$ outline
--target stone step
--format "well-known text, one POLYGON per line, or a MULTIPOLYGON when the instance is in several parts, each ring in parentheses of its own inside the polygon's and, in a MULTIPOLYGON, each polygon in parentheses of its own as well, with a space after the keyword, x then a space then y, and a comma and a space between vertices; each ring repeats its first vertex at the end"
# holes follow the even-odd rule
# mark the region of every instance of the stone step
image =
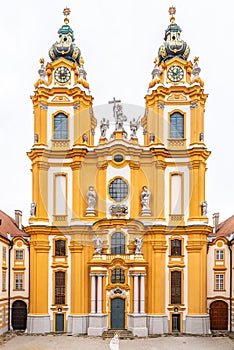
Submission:
POLYGON ((114 329, 110 329, 112 330, 105 331, 103 332, 102 337, 104 339, 110 339, 114 337, 115 333, 117 333, 119 337, 119 339, 134 339, 133 333, 130 331, 126 330, 114 329))

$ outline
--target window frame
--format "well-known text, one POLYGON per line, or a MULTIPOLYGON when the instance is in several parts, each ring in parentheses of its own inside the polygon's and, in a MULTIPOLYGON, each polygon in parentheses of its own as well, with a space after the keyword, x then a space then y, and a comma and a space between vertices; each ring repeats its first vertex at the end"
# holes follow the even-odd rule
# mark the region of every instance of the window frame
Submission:
POLYGON ((54 278, 54 304, 57 305, 65 305, 66 303, 66 272, 62 271, 55 271, 54 278), (62 281, 64 283, 60 284, 58 284, 62 281), (60 282, 59 280, 60 278, 60 282))
POLYGON ((125 271, 121 268, 116 268, 111 271, 111 283, 114 284, 125 284, 125 271), (119 281, 117 277, 119 276, 119 281))
POLYGON ((57 256, 64 257, 66 256, 67 247, 66 246, 66 240, 62 239, 56 239, 54 243, 54 253, 57 258, 57 256), (63 246, 59 247, 58 245, 62 242, 63 242, 64 246, 62 247, 63 246), (58 253, 60 254, 57 254, 58 253), (62 254, 63 253, 65 254, 62 254))
POLYGON ((18 272, 14 274, 14 290, 17 291, 23 291, 24 289, 24 273, 18 272), (20 278, 18 277, 21 276, 20 278))
POLYGON ((24 260, 24 250, 22 249, 16 249, 15 252, 15 260, 20 261, 24 260), (20 255, 20 257, 18 256, 16 255, 20 255))
POLYGON ((56 114, 53 115, 53 130, 52 134, 53 136, 53 140, 60 141, 60 140, 64 140, 68 141, 69 139, 69 115, 68 115, 63 111, 57 111, 56 114), (58 127, 56 127, 57 120, 58 121, 59 121, 59 117, 64 120, 61 122, 60 120, 60 123, 58 122, 58 127), (59 128, 60 124, 61 125, 63 126, 63 128, 59 128), (63 125, 63 124, 66 120, 66 123, 63 125), (65 124, 65 129, 64 127, 65 124))
POLYGON ((170 272, 170 304, 173 305, 181 305, 182 303, 182 271, 176 270, 170 272), (176 280, 176 279, 175 275, 180 276, 179 279, 176 280))
POLYGON ((216 249, 215 252, 215 260, 218 261, 224 261, 224 249, 216 249))
POLYGON ((3 271, 2 274, 2 292, 5 292, 6 290, 6 281, 7 275, 5 271, 3 271))
POLYGON ((122 177, 118 176, 116 177, 111 179, 108 184, 108 195, 111 201, 113 201, 117 203, 120 203, 126 201, 129 195, 129 185, 126 179, 122 177), (122 189, 120 183, 118 183, 116 184, 116 188, 111 188, 114 187, 114 183, 119 180, 121 181, 123 186, 126 185, 125 189, 125 191, 123 187, 122 189), (127 193, 124 197, 120 195, 123 193, 123 194, 127 193), (118 185, 120 185, 120 188, 118 188, 118 185), (113 195, 116 193, 116 196, 113 195), (119 192, 120 189, 120 194, 119 192), (127 192, 126 191, 127 188, 127 192))
POLYGON ((170 242, 171 244, 171 256, 173 257, 182 256, 182 240, 177 238, 173 238, 173 240, 172 238, 170 242), (179 249, 179 252, 180 254, 177 253, 177 250, 174 254, 173 251, 174 250, 178 249, 178 248, 175 244, 175 246, 173 246, 173 242, 180 242, 179 249))
POLYGON ((225 291, 225 273, 215 273, 214 288, 215 291, 225 291), (222 276, 222 280, 221 282, 221 278, 222 276))

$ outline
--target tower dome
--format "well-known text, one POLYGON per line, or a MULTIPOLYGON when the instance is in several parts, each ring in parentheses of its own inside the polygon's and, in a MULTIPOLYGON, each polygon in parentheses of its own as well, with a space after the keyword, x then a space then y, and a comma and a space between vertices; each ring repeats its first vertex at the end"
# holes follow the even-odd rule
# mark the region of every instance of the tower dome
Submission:
POLYGON ((80 50, 74 42, 75 38, 74 37, 73 31, 69 24, 68 14, 69 15, 70 14, 70 10, 69 8, 65 8, 63 12, 65 17, 63 26, 58 30, 59 37, 59 41, 56 41, 52 46, 49 51, 49 57, 50 57, 52 61, 54 61, 62 57, 68 60, 77 63, 80 67, 81 61, 81 52, 80 50))
POLYGON ((180 38, 180 34, 182 31, 180 27, 175 23, 175 19, 174 15, 176 12, 175 6, 174 8, 173 6, 169 8, 169 13, 171 16, 169 25, 165 32, 164 42, 160 47, 158 53, 158 55, 155 61, 156 64, 160 64, 162 61, 166 61, 176 56, 181 58, 185 60, 189 57, 190 49, 187 43, 180 38))

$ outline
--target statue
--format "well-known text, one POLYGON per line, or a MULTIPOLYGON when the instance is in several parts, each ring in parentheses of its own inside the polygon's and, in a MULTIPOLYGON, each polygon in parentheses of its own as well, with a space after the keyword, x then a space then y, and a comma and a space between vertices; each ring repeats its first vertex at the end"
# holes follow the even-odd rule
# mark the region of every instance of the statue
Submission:
POLYGON ((123 114, 122 106, 121 104, 117 104, 115 113, 114 118, 115 116, 115 130, 120 131, 124 131, 123 124, 124 121, 127 121, 127 117, 123 114))
POLYGON ((131 135, 129 135, 133 138, 136 138, 137 137, 136 133, 140 125, 140 120, 139 122, 140 115, 136 121, 134 117, 132 121, 130 121, 130 123, 131 135))
POLYGON ((134 237, 134 242, 136 247, 135 252, 135 254, 142 254, 142 249, 143 239, 140 235, 140 237, 134 237))
POLYGON ((149 202, 151 194, 149 190, 148 190, 146 186, 143 186, 143 188, 141 194, 141 198, 142 210, 141 214, 144 215, 150 215, 151 213, 149 206, 149 202))
POLYGON ((105 118, 103 118, 100 123, 101 138, 105 138, 106 136, 106 131, 109 127, 109 120, 105 120, 105 118))
POLYGON ((30 216, 36 216, 36 202, 32 202, 30 208, 30 216))
POLYGON ((201 206, 202 216, 206 216, 207 214, 207 208, 208 206, 207 201, 203 201, 202 203, 201 201, 201 206))
POLYGON ((96 248, 94 252, 94 254, 101 254, 102 250, 102 247, 103 239, 99 237, 96 235, 95 235, 92 241, 95 241, 96 243, 96 248))
POLYGON ((119 350, 119 337, 117 333, 115 333, 114 337, 111 339, 110 344, 110 350, 119 350))
POLYGON ((94 209, 96 202, 96 193, 93 186, 89 186, 89 189, 87 193, 88 204, 88 208, 86 210, 86 214, 93 215, 95 215, 95 211, 94 209))

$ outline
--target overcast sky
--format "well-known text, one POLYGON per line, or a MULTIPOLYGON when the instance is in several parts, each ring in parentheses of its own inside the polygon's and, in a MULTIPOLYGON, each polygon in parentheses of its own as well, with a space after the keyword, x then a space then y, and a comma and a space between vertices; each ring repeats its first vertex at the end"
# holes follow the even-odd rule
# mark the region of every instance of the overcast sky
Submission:
POLYGON ((194 56, 200 56, 199 66, 202 70, 200 75, 205 83, 205 92, 209 94, 206 107, 205 120, 205 140, 207 147, 212 153, 208 161, 206 194, 209 216, 216 212, 220 212, 221 221, 234 214, 233 200, 234 196, 233 128, 234 124, 233 104, 234 100, 233 35, 232 0, 215 1, 153 0, 84 0, 48 1, 12 0, 2 2, 0 14, 1 32, 0 66, 1 72, 1 100, 0 149, 1 161, 0 184, 0 209, 14 217, 14 209, 21 209, 23 213, 23 223, 27 226, 31 200, 31 181, 30 162, 26 155, 33 143, 33 115, 30 97, 33 93, 34 85, 38 78, 39 60, 42 56, 49 62, 48 50, 58 37, 57 32, 63 23, 63 10, 67 5, 71 10, 70 23, 75 35, 76 43, 81 50, 95 106, 107 103, 114 96, 123 102, 144 107, 144 99, 159 46, 163 43, 164 32, 169 23, 168 7, 172 5, 176 6, 176 22, 182 29, 181 37, 190 45, 191 52, 189 59, 193 60, 194 56))

